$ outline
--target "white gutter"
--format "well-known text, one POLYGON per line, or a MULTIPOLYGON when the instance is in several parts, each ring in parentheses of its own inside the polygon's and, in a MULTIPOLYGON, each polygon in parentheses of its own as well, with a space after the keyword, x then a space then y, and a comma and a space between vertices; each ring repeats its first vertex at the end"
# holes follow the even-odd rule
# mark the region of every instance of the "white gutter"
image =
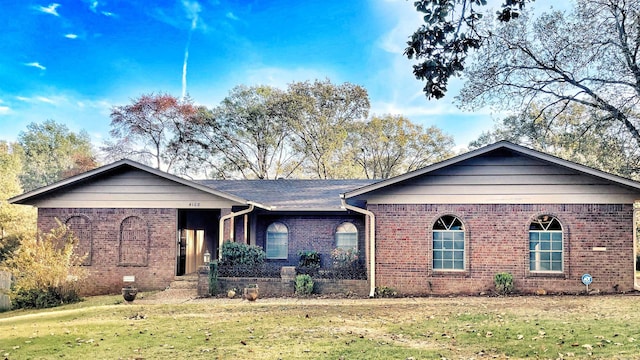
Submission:
POLYGON ((375 215, 371 211, 357 207, 347 204, 343 194, 340 194, 341 198, 342 208, 356 212, 367 216, 369 220, 369 229, 370 251, 370 290, 369 297, 375 297, 375 249, 375 215))
MULTIPOLYGON (((234 217, 247 214, 253 211, 255 207, 254 203, 249 203, 249 208, 236 212, 232 212, 228 214, 221 217, 219 221, 219 236, 218 257, 219 261, 222 257, 222 248, 224 241, 224 222, 229 219, 234 218, 234 217)), ((234 236, 234 228, 233 224, 230 228, 230 239, 233 240, 234 236)), ((245 231, 246 234, 246 228, 245 231)))

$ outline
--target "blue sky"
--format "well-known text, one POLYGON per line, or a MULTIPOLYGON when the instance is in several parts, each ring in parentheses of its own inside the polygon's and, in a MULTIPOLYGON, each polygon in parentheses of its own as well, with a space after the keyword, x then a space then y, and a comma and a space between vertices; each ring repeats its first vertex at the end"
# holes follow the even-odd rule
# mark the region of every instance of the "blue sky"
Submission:
MULTIPOLYGON (((402 56, 406 39, 420 23, 420 17, 408 0, 310 0, 306 1, 184 0, 147 1, 139 0, 28 0, 7 2, 1 11, 0 54, 0 140, 14 141, 29 123, 51 119, 67 125, 72 131, 87 130, 98 147, 108 136, 110 107, 127 104, 143 93, 164 92, 179 96, 186 91, 196 103, 212 107, 218 104, 233 86, 266 84, 283 88, 290 82, 328 78, 335 83, 350 82, 366 87, 375 114, 403 114, 414 122, 426 126, 435 125, 454 137, 458 147, 464 147, 484 130, 492 128, 494 116, 488 111, 465 113, 452 106, 454 91, 441 101, 427 101, 421 90, 423 85, 411 74, 411 62, 402 56)), ((460 86, 456 81, 453 90, 460 86)))

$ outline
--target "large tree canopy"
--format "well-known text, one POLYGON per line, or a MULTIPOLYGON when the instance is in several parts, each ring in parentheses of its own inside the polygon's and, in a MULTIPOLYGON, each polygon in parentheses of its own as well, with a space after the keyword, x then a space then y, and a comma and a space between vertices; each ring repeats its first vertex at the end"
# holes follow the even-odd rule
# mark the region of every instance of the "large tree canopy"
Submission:
POLYGON ((0 168, 2 171, 2 176, 0 176, 0 263, 10 256, 19 245, 21 238, 34 234, 36 226, 36 212, 34 208, 28 206, 8 204, 6 200, 21 193, 22 189, 19 178, 22 171, 22 164, 23 158, 22 149, 17 143, 8 143, 4 141, 0 141, 0 168))
POLYGON ((501 140, 507 140, 549 153, 562 158, 612 173, 631 178, 640 179, 640 150, 620 126, 613 126, 609 123, 594 121, 591 113, 584 105, 573 104, 566 107, 560 114, 553 117, 545 113, 540 114, 537 106, 532 106, 532 110, 528 115, 518 116, 508 116, 498 123, 492 131, 485 132, 475 141, 470 144, 470 148, 474 149, 501 140))
POLYGON ((459 97, 461 104, 474 108, 489 104, 504 109, 518 109, 527 114, 536 111, 535 118, 544 114, 548 125, 571 104, 581 105, 590 113, 589 120, 593 126, 605 126, 611 129, 622 128, 625 132, 624 136, 640 146, 640 59, 640 2, 623 0, 578 0, 574 11, 566 13, 556 11, 544 14, 536 19, 521 17, 518 21, 497 25, 491 29, 493 35, 484 47, 480 49, 472 65, 466 70, 467 81, 459 97))
POLYGON ((50 184, 61 179, 95 168, 97 164, 89 135, 84 131, 77 133, 71 132, 65 125, 59 124, 52 120, 48 120, 41 124, 32 123, 27 126, 27 131, 19 133, 18 143, 22 149, 24 155, 22 172, 20 178, 23 190, 27 191, 50 184))
POLYGON ((201 109, 200 116, 190 122, 187 138, 190 158, 207 167, 205 174, 218 178, 230 178, 241 177, 247 179, 273 179, 290 176, 300 165, 305 157, 291 151, 288 113, 285 109, 285 93, 278 89, 266 86, 258 86, 252 87, 236 86, 220 104, 212 110, 201 109))
POLYGON ((366 121, 370 105, 367 91, 360 86, 348 83, 334 84, 327 79, 292 83, 284 90, 268 86, 237 86, 214 108, 193 105, 189 100, 183 102, 169 95, 144 95, 129 105, 114 108, 112 116, 112 134, 118 141, 110 144, 106 149, 114 156, 119 157, 136 155, 137 160, 153 160, 158 166, 167 165, 166 171, 188 176, 227 179, 241 178, 246 179, 309 178, 329 179, 374 177, 379 178, 391 176, 423 166, 448 156, 453 140, 434 127, 425 129, 400 116, 386 116, 366 121))
POLYGON ((353 159, 368 179, 383 179, 409 172, 447 158, 453 155, 451 151, 454 145, 453 138, 442 133, 440 129, 432 126, 425 130, 422 126, 413 123, 403 116, 387 115, 383 116, 373 116, 369 121, 357 123, 348 140, 353 153, 353 159))
MULTIPOLYGON (((470 52, 483 46, 484 41, 490 36, 490 32, 483 31, 483 10, 487 5, 487 0, 419 0, 413 2, 416 10, 424 14, 425 24, 415 31, 408 42, 404 54, 410 59, 420 60, 413 68, 415 77, 426 82, 423 90, 429 99, 433 98, 438 99, 444 97, 447 89, 449 79, 460 75, 465 68, 465 63, 470 52)), ((508 22, 512 19, 518 18, 526 2, 534 0, 505 0, 498 2, 494 0, 494 4, 501 3, 501 9, 497 14, 497 20, 501 22, 508 22)))
POLYGON ((367 91, 360 86, 349 83, 334 85, 329 80, 321 81, 317 80, 313 82, 299 82, 290 84, 288 90, 289 103, 288 110, 291 119, 290 128, 296 139, 293 150, 306 155, 305 169, 311 176, 323 179, 332 178, 348 177, 349 175, 342 172, 343 166, 342 148, 352 125, 355 121, 365 119, 368 115, 370 104, 367 91))
POLYGON ((142 94, 138 99, 133 99, 130 105, 112 107, 110 136, 114 139, 107 141, 102 149, 110 160, 118 160, 124 158, 131 158, 141 162, 169 172, 178 163, 185 157, 184 149, 181 145, 184 141, 182 130, 185 122, 197 114, 198 110, 189 98, 183 99, 164 93, 154 94, 142 94))

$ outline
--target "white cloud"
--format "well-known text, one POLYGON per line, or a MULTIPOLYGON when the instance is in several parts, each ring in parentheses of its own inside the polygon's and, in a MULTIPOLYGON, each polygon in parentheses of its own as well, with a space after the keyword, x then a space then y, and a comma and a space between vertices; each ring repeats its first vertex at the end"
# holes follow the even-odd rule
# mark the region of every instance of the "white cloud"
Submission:
POLYGON ((234 12, 227 12, 225 16, 230 19, 235 21, 239 21, 240 19, 234 14, 232 13, 234 12))
POLYGON ((180 30, 185 29, 185 18, 190 20, 188 29, 197 29, 201 31, 206 32, 208 29, 207 25, 199 15, 202 11, 202 7, 198 1, 183 0, 179 2, 175 2, 175 5, 171 7, 152 7, 147 9, 148 15, 157 20, 170 26, 180 30))
POLYGON ((32 62, 28 63, 24 63, 25 66, 33 67, 37 68, 41 70, 46 70, 46 67, 42 65, 38 62, 32 62))
POLYGON ((56 100, 54 100, 50 98, 42 96, 37 96, 35 99, 41 102, 52 104, 54 105, 57 104, 56 100))
POLYGON ((6 106, 0 106, 0 115, 5 115, 10 113, 11 111, 10 107, 6 106))
POLYGON ((97 12, 97 8, 99 4, 99 2, 97 1, 91 1, 89 7, 91 11, 95 13, 97 12))
POLYGON ((84 0, 84 2, 88 4, 90 11, 91 11, 96 14, 100 13, 101 14, 105 16, 110 17, 116 16, 117 15, 111 12, 102 10, 100 12, 97 8, 102 7, 103 4, 96 0, 84 0))
POLYGON ((188 19, 192 19, 197 18, 199 14, 202 10, 200 3, 196 1, 193 1, 183 0, 182 3, 184 9, 186 13, 188 19))
POLYGON ((38 11, 56 16, 60 16, 57 11, 57 8, 61 5, 57 3, 53 3, 48 6, 49 7, 39 6, 35 6, 35 9, 38 11))
POLYGON ((69 39, 77 39, 78 37, 78 35, 77 34, 70 33, 66 34, 63 36, 69 39))
POLYGON ((54 95, 56 94, 47 96, 37 95, 32 97, 18 96, 14 97, 20 101, 33 104, 36 103, 42 103, 59 106, 58 105, 69 103, 67 97, 63 95, 54 95))

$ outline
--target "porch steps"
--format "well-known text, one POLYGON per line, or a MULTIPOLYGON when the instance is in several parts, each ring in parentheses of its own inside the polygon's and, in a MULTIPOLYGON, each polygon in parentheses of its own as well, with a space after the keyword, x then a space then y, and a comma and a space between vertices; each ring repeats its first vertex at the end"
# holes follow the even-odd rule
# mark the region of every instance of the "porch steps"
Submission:
POLYGON ((166 300, 171 299, 178 301, 184 301, 197 298, 198 296, 197 286, 198 280, 197 275, 187 275, 183 276, 176 276, 167 288, 162 292, 158 295, 166 300))
POLYGON ((171 289, 190 289, 197 290, 197 286, 198 278, 197 274, 192 275, 176 276, 170 284, 168 288, 171 289))

